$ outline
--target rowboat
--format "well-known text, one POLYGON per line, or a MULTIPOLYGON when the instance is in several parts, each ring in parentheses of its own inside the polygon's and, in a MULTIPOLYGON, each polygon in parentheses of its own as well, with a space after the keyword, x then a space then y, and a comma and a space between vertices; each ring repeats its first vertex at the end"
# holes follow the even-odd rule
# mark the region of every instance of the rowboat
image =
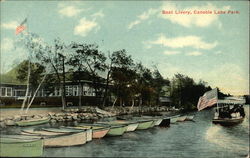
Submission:
POLYGON ((134 121, 130 121, 120 120, 116 120, 114 121, 104 122, 100 122, 98 123, 113 125, 122 125, 126 126, 126 131, 124 132, 127 132, 134 131, 138 126, 140 124, 134 121))
POLYGON ((23 129, 21 133, 22 134, 27 135, 40 136, 44 138, 44 146, 47 147, 57 147, 72 146, 85 144, 87 140, 87 135, 86 131, 81 130, 83 131, 67 132, 54 132, 49 130, 45 130, 41 129, 42 130, 27 129, 23 129))
POLYGON ((180 116, 179 118, 178 116, 177 122, 181 122, 186 121, 184 120, 188 117, 186 116, 180 116))
POLYGON ((163 118, 160 124, 158 125, 161 127, 168 127, 170 124, 170 118, 163 118))
POLYGON ((186 121, 193 121, 194 115, 189 115, 191 116, 187 116, 185 120, 186 121))
POLYGON ((155 126, 157 126, 161 123, 162 119, 163 118, 149 116, 142 116, 141 118, 148 120, 153 120, 153 122, 150 126, 149 128, 151 128, 155 126))
POLYGON ((107 127, 110 127, 110 129, 107 134, 107 136, 118 136, 123 135, 123 134, 127 129, 127 125, 114 124, 107 122, 97 122, 97 124, 109 126, 107 127))
POLYGON ((238 118, 226 118, 220 119, 222 118, 214 119, 211 121, 215 124, 220 124, 224 126, 230 126, 238 124, 242 122, 243 122, 244 118, 245 117, 242 117, 238 118))
POLYGON ((88 142, 92 140, 92 129, 75 129, 69 128, 62 127, 58 128, 43 128, 44 131, 54 132, 61 133, 72 133, 79 132, 83 132, 85 131, 86 133, 86 137, 87 135, 86 141, 88 142))
POLYGON ((154 120, 154 126, 159 126, 163 120, 162 118, 158 118, 155 122, 154 120))
POLYGON ((122 124, 128 125, 127 126, 126 132, 128 132, 135 131, 137 128, 139 124, 138 122, 132 121, 117 120, 116 119, 115 123, 122 124))
POLYGON ((108 132, 110 128, 108 127, 98 126, 85 124, 85 125, 83 124, 81 125, 80 125, 73 127, 65 127, 67 128, 82 129, 92 129, 92 138, 94 139, 98 139, 104 137, 108 132))
POLYGON ((138 129, 142 130, 140 129, 146 129, 150 128, 154 121, 155 120, 139 120, 138 122, 139 124, 137 128, 138 129))
POLYGON ((28 120, 24 120, 16 122, 17 125, 20 126, 27 126, 36 125, 48 123, 50 121, 50 117, 46 117, 44 118, 34 119, 28 120))
POLYGON ((36 137, 17 135, 1 135, 0 138, 0 157, 39 157, 43 155, 43 140, 40 138, 42 137, 36 137))
POLYGON ((170 117, 170 123, 172 123, 172 124, 177 122, 178 118, 180 115, 177 115, 170 117))

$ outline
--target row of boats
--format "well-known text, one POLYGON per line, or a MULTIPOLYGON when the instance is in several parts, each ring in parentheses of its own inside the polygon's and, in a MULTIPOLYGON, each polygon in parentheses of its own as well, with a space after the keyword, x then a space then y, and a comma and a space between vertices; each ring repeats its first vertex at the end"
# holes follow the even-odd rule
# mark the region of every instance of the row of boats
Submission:
POLYGON ((42 156, 43 152, 43 148, 52 147, 64 147, 71 146, 82 145, 94 139, 98 139, 102 138, 106 136, 120 136, 127 132, 131 132, 137 130, 142 130, 152 128, 156 126, 165 127, 170 126, 170 123, 181 122, 187 120, 192 120, 194 116, 181 116, 177 115, 172 117, 154 117, 150 116, 134 117, 128 120, 119 119, 112 121, 101 122, 97 122, 92 124, 82 123, 75 126, 63 126, 56 128, 26 128, 28 127, 22 129, 20 134, 16 135, 1 135, 0 140, 0 157, 19 157, 42 156))

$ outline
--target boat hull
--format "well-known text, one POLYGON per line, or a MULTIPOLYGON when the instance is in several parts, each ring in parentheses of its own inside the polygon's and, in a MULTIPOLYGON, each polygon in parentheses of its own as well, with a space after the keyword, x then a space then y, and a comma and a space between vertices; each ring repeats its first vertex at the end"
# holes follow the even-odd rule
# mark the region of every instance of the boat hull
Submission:
POLYGON ((50 118, 47 118, 43 119, 39 119, 29 120, 19 121, 15 123, 19 126, 29 126, 43 124, 48 123, 50 120, 50 118))
POLYGON ((170 118, 164 118, 159 125, 161 127, 169 127, 170 125, 170 118))
POLYGON ((139 124, 140 123, 138 123, 134 121, 127 121, 121 120, 123 121, 119 120, 115 120, 117 121, 114 121, 114 123, 119 124, 127 125, 126 133, 127 132, 135 131, 137 128, 139 124))
POLYGON ((93 133, 92 138, 94 139, 98 139, 102 138, 108 133, 109 129, 110 128, 106 129, 108 128, 100 130, 93 130, 93 133))
POLYGON ((123 134, 126 130, 127 126, 123 126, 113 127, 111 125, 109 132, 108 130, 107 136, 118 136, 123 135, 123 134))
POLYGON ((170 123, 174 124, 175 123, 177 122, 179 115, 175 115, 175 116, 170 117, 170 123))
POLYGON ((193 121, 194 116, 187 116, 185 120, 186 121, 193 121))
POLYGON ((186 121, 184 120, 188 117, 184 116, 179 116, 181 117, 178 117, 176 122, 181 122, 186 121))
POLYGON ((44 140, 44 146, 47 147, 62 147, 73 146, 82 145, 86 143, 87 141, 87 132, 81 132, 77 133, 61 135, 56 137, 46 138, 44 140))
POLYGON ((149 128, 150 128, 154 127, 156 122, 157 122, 157 120, 153 120, 153 121, 149 128))
POLYGON ((229 119, 214 119, 211 121, 215 124, 219 124, 225 126, 232 126, 240 123, 243 122, 244 118, 242 117, 243 118, 229 119))
POLYGON ((87 141, 87 133, 86 131, 80 132, 74 132, 68 133, 48 131, 43 130, 41 131, 34 131, 34 132, 30 130, 22 130, 22 134, 26 135, 39 136, 43 137, 44 139, 44 146, 47 147, 59 147, 81 145, 86 143, 87 141))
POLYGON ((164 119, 156 119, 158 120, 154 121, 154 126, 159 126, 163 120, 164 119))
POLYGON ((98 139, 102 138, 107 134, 110 129, 109 127, 104 127, 97 125, 99 126, 91 125, 81 125, 73 128, 82 129, 92 129, 92 139, 98 139))
POLYGON ((149 120, 151 121, 145 121, 139 122, 139 124, 137 128, 137 129, 142 130, 142 129, 146 129, 151 128, 149 127, 153 124, 153 120, 149 120))
POLYGON ((43 141, 42 139, 32 140, 25 139, 19 138, 20 139, 4 138, 0 138, 0 157, 39 157, 43 155, 43 141), (12 141, 6 141, 6 139, 12 139, 12 141))
POLYGON ((127 127, 126 133, 127 132, 135 131, 137 128, 139 124, 140 123, 131 123, 133 124, 129 124, 127 127))

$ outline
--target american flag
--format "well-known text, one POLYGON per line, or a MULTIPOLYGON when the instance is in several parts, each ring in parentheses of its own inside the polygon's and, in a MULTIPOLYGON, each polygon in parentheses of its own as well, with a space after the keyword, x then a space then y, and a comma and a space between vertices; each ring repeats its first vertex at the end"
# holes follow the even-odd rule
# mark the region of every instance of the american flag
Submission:
POLYGON ((24 25, 27 21, 27 18, 25 18, 23 22, 16 28, 15 34, 17 35, 21 32, 26 29, 26 26, 24 25))
POLYGON ((205 109, 205 108, 213 105, 217 103, 218 99, 217 92, 217 88, 213 89, 207 92, 201 97, 199 99, 197 106, 198 111, 205 109))

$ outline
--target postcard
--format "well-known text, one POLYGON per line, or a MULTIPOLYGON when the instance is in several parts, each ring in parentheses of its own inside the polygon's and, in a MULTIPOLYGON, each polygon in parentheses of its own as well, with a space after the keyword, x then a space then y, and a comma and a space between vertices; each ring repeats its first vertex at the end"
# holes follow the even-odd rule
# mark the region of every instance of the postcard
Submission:
POLYGON ((167 157, 171 158, 192 157, 198 158, 215 157, 236 157, 249 158, 249 104, 250 100, 249 89, 249 1, 118 1, 114 0, 106 1, 55 0, 51 1, 23 0, 1 0, 0 5, 1 12, 0 29, 1 48, 0 59, 0 157, 167 157))

